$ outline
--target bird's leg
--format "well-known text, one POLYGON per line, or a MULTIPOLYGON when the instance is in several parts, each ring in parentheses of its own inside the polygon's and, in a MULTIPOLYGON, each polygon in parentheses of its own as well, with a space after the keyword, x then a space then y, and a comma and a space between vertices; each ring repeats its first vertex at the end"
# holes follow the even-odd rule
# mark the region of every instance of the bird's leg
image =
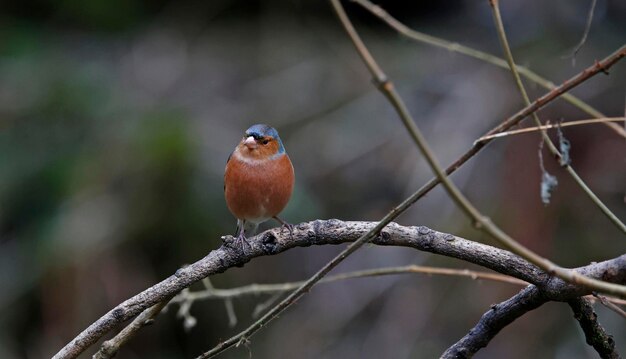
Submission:
POLYGON ((272 217, 279 222, 280 224, 281 222, 281 235, 284 228, 288 229, 290 236, 293 236, 293 231, 294 225, 288 223, 277 216, 272 217))
POLYGON ((240 246, 241 250, 245 253, 245 251, 244 244, 248 246, 248 247, 252 247, 251 246, 247 239, 245 235, 245 229, 244 223, 245 225, 245 220, 239 220, 238 218, 237 222, 238 226, 238 232, 239 232, 236 238, 236 244, 240 246))

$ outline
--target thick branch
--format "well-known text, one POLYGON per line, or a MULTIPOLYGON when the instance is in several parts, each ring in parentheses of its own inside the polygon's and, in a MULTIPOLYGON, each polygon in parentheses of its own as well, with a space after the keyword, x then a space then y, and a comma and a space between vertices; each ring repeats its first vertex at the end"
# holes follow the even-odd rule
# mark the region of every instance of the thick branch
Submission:
MULTIPOLYGON (((545 296, 545 292, 534 285, 530 285, 516 295, 501 303, 493 306, 484 314, 476 325, 461 339, 445 351, 441 358, 448 359, 459 359, 470 358, 483 348, 505 327, 526 313, 537 308, 552 299, 545 296)), ((588 300, 580 297, 574 297, 567 301, 574 312, 574 316, 578 320, 586 338, 587 343, 593 346, 602 358, 619 358, 619 354, 615 351, 613 338, 605 332, 601 325, 597 322, 597 318, 588 300)))
MULTIPOLYGON (((346 222, 332 219, 301 223, 294 227, 292 236, 286 231, 281 233, 280 229, 269 230, 249 239, 251 245, 244 254, 233 243, 233 238, 229 236, 224 237, 225 244, 210 253, 199 261, 179 270, 173 275, 118 305, 92 324, 56 354, 54 358, 75 358, 117 325, 134 317, 147 308, 175 294, 194 283, 210 275, 223 272, 229 268, 243 265, 255 257, 278 254, 291 248, 318 245, 339 244, 353 241, 376 226, 377 222, 346 222)), ((551 276, 517 256, 507 251, 461 238, 453 235, 435 231, 423 226, 405 227, 391 222, 372 242, 377 245, 402 246, 464 260, 526 281, 538 285, 549 299, 563 301, 579 296, 589 294, 590 291, 581 286, 570 284, 551 276)), ((617 283, 626 283, 626 254, 616 258, 577 269, 579 273, 595 278, 617 283)))

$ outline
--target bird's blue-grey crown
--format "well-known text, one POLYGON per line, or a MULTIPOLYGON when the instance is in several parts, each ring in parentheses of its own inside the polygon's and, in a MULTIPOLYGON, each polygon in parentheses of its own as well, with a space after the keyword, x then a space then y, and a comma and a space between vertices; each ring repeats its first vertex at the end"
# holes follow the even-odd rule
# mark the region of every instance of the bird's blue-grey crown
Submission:
POLYGON ((285 149, 277 131, 277 130, 270 126, 265 124, 255 124, 246 130, 245 135, 254 137, 256 139, 264 137, 271 137, 277 140, 279 145, 279 149, 278 153, 284 153, 285 149))

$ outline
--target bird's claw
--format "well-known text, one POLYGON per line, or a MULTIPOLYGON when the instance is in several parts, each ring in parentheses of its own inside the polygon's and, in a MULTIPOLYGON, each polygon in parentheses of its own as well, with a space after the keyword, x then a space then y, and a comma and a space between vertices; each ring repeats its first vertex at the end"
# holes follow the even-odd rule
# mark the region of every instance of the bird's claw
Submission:
POLYGON ((272 217, 281 224, 280 234, 282 235, 283 232, 285 228, 289 231, 290 235, 290 237, 293 237, 293 233, 294 225, 291 224, 283 220, 279 217, 277 216, 272 217))
POLYGON ((240 233, 236 238, 235 236, 235 246, 241 249, 241 250, 244 254, 246 253, 245 246, 248 246, 246 247, 251 248, 251 244, 250 243, 245 236, 244 233, 240 233))
POLYGON ((289 231, 290 237, 294 237, 293 236, 294 225, 286 222, 284 222, 281 226, 280 233, 282 234, 284 230, 285 229, 287 229, 289 231))

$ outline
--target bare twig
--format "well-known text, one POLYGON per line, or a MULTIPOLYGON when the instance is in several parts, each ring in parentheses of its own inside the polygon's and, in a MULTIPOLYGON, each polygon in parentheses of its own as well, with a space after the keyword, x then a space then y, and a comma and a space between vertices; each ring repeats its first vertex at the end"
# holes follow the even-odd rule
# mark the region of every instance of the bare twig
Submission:
POLYGON ((598 353, 601 358, 614 359, 621 358, 615 348, 615 343, 612 336, 606 333, 605 329, 598 323, 597 316, 588 300, 581 298, 575 298, 567 302, 574 313, 574 317, 578 322, 585 335, 587 344, 591 345, 598 353))
MULTIPOLYGON (((522 96, 524 102, 527 107, 530 103, 530 101, 518 72, 515 66, 513 58, 504 28, 499 8, 499 0, 489 0, 493 11, 494 20, 499 38, 506 58, 515 80, 516 85, 522 96)), ((587 195, 592 201, 619 230, 626 235, 626 226, 597 196, 586 184, 569 164, 564 163, 564 168, 577 184, 587 195)), ((541 136, 552 154, 558 158, 562 158, 561 154, 549 137, 545 129, 540 129, 541 136)), ((541 123, 536 113, 533 113, 533 118, 536 126, 541 128, 541 123)))
POLYGON ((602 305, 613 311, 618 314, 624 318, 626 318, 626 312, 618 306, 617 307, 616 303, 623 304, 621 305, 625 304, 624 301, 616 300, 616 298, 612 298, 600 295, 593 293, 593 297, 598 299, 602 305))
MULTIPOLYGON (((392 275, 411 274, 439 275, 465 277, 474 280, 487 280, 518 285, 528 285, 528 282, 506 275, 473 270, 411 265, 406 266, 388 267, 348 272, 325 277, 319 281, 321 285, 350 279, 392 275)), ((188 300, 193 302, 201 300, 219 299, 226 300, 244 296, 277 295, 297 288, 305 282, 303 281, 269 284, 259 284, 255 283, 233 288, 213 288, 209 290, 189 291, 185 295, 179 294, 171 300, 170 304, 180 303, 188 300)), ((626 305, 626 300, 594 294, 585 298, 598 301, 621 315, 626 315, 616 304, 626 305)), ((266 302, 259 304, 260 311, 265 310, 268 306, 266 302)), ((276 302, 276 298, 271 297, 270 303, 276 302)))
POLYGON ((114 357, 122 346, 135 336, 140 329, 146 325, 150 324, 166 305, 170 301, 166 299, 145 310, 113 338, 104 342, 101 347, 100 350, 93 355, 93 359, 108 359, 114 357))
POLYGON ((228 298, 224 300, 224 301, 226 312, 228 316, 229 322, 229 328, 230 326, 232 328, 236 326, 238 321, 237 318, 232 300, 232 299, 228 298))
POLYGON ((569 57, 573 58, 572 59, 572 66, 575 66, 576 58, 577 54, 585 43, 591 28, 593 17, 594 11, 598 0, 592 0, 591 5, 589 10, 585 27, 582 38, 579 42, 575 47, 572 53, 569 57))
MULTIPOLYGON (((177 312, 176 317, 183 320, 183 327, 186 331, 190 331, 197 323, 197 319, 191 314, 190 310, 191 312, 192 301, 188 300, 185 300, 180 303, 179 309, 177 312)), ((184 288, 181 292, 180 296, 185 299, 188 292, 190 292, 189 288, 184 288)))
MULTIPOLYGON (((391 267, 354 271, 325 277, 318 282, 322 284, 331 283, 350 279, 403 274, 415 274, 438 275, 466 277, 475 280, 487 280, 519 285, 528 285, 528 282, 505 275, 465 269, 459 269, 410 265, 405 266, 391 267)), ((256 318, 258 313, 266 309, 277 300, 280 294, 297 288, 302 285, 304 281, 271 284, 259 284, 255 283, 233 288, 213 288, 193 292, 189 291, 179 294, 171 300, 169 304, 174 304, 188 301, 195 302, 201 300, 220 299, 231 303, 233 298, 247 296, 272 295, 268 300, 260 303, 252 315, 256 318)), ((615 304, 626 305, 626 300, 594 294, 586 296, 589 300, 597 301, 619 314, 626 317, 626 313, 615 304)), ((229 314, 229 325, 232 322, 229 314)))
MULTIPOLYGON (((416 31, 408 27, 393 17, 382 8, 374 4, 368 0, 351 0, 359 5, 380 19, 400 34, 415 41, 437 47, 468 56, 484 61, 505 69, 509 69, 509 66, 505 60, 496 56, 453 42, 416 31)), ((607 117, 580 99, 569 93, 563 93, 561 98, 595 118, 607 117)), ((529 80, 549 90, 554 90, 556 87, 553 83, 527 68, 516 64, 519 73, 529 80)), ((613 123, 607 123, 605 124, 622 137, 626 138, 626 127, 623 128, 613 123)))
MULTIPOLYGON (((597 294, 593 295, 590 296, 594 298, 597 297, 601 297, 612 303, 620 305, 626 306, 626 300, 618 298, 605 296, 600 296, 597 294)), ((589 299, 593 299, 591 298, 586 298, 589 299)))
POLYGON ((508 131, 498 133, 486 136, 481 137, 473 143, 477 143, 492 139, 496 139, 508 136, 527 133, 539 131, 541 129, 545 130, 554 128, 559 127, 564 127, 584 125, 599 123, 616 122, 622 122, 626 120, 626 117, 612 117, 608 118, 598 118, 563 122, 559 124, 550 124, 548 123, 539 127, 531 127, 508 131))
POLYGON ((280 298, 282 293, 277 293, 268 298, 267 300, 257 304, 254 309, 252 313, 252 318, 257 318, 264 312, 269 308, 275 304, 280 298))
MULTIPOLYGON (((237 321, 232 304, 233 298, 249 295, 273 294, 270 298, 258 304, 254 310, 252 317, 257 318, 260 313, 264 311, 276 302, 282 293, 296 289, 305 283, 304 281, 271 284, 251 284, 239 287, 226 289, 212 288, 194 292, 184 291, 169 302, 190 305, 199 300, 216 299, 224 299, 230 326, 236 325, 237 321)), ((460 269, 420 266, 415 265, 381 268, 349 272, 325 277, 319 281, 320 284, 359 278, 404 274, 420 274, 454 276, 466 277, 475 280, 489 280, 518 285, 528 285, 528 282, 505 275, 464 269, 460 269)))
MULTIPOLYGON (((457 276, 470 278, 476 280, 488 280, 520 285, 528 285, 528 282, 508 276, 500 274, 469 270, 470 269, 460 269, 433 267, 413 265, 391 267, 356 271, 334 275, 330 275, 320 280, 319 283, 330 283, 349 279, 415 273, 431 275, 436 275, 457 276)), ((184 297, 180 296, 175 297, 171 302, 176 303, 188 300, 194 301, 208 299, 226 299, 249 295, 271 294, 280 293, 295 289, 302 285, 305 281, 299 281, 295 282, 291 282, 272 284, 251 284, 239 287, 227 289, 222 289, 216 288, 209 290, 196 291, 187 293, 184 297)))

